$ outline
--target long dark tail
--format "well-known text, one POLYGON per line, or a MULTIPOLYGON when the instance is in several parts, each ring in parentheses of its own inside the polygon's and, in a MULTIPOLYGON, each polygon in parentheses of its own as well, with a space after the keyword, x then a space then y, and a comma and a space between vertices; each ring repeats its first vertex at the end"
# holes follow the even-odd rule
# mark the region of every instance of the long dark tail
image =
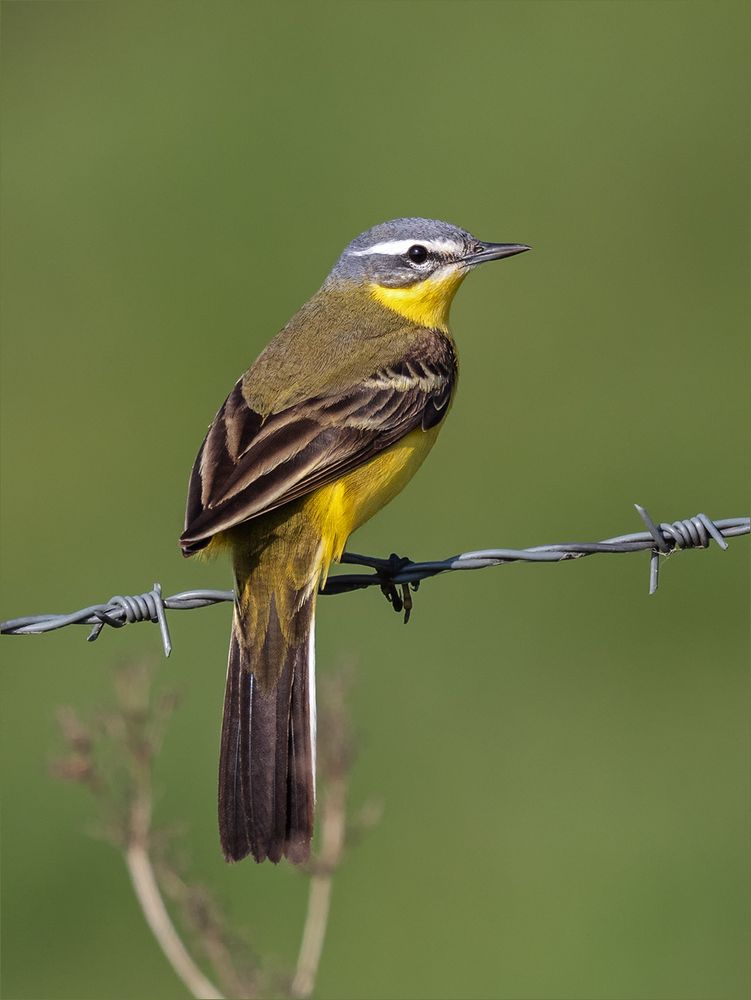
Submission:
POLYGON ((259 862, 267 858, 276 864, 283 856, 298 864, 308 859, 313 829, 315 790, 315 669, 313 643, 315 600, 314 591, 295 612, 291 630, 287 621, 284 636, 273 594, 263 644, 253 652, 243 636, 242 609, 236 609, 230 645, 223 718, 219 776, 219 822, 222 847, 227 861, 238 861, 250 854, 259 862))

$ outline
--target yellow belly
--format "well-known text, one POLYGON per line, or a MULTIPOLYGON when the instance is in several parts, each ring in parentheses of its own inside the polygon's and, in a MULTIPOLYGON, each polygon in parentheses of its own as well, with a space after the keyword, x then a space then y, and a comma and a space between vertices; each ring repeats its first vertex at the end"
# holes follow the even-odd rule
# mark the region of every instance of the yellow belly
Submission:
POLYGON ((434 443, 441 425, 439 424, 427 431, 417 428, 384 452, 335 482, 314 492, 304 503, 305 514, 318 526, 323 543, 322 560, 324 579, 331 562, 340 558, 350 534, 367 521, 402 490, 421 465, 434 443))

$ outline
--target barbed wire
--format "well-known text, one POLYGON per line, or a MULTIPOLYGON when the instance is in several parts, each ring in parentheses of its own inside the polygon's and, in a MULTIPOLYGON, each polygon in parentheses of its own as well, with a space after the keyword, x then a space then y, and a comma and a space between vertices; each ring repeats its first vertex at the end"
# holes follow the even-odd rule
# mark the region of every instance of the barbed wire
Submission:
MULTIPOLYGON (((599 554, 650 551, 649 594, 658 590, 660 560, 678 550, 708 547, 712 539, 724 550, 729 547, 726 539, 751 532, 751 517, 712 519, 703 513, 670 523, 655 523, 645 508, 634 504, 647 530, 617 536, 593 543, 556 543, 521 549, 502 548, 470 551, 441 560, 418 562, 392 555, 386 559, 345 552, 340 560, 342 564, 366 566, 375 572, 359 574, 337 574, 329 577, 321 592, 325 595, 340 594, 379 585, 397 612, 404 610, 404 621, 408 621, 412 605, 410 589, 416 590, 422 580, 450 571, 474 570, 516 562, 559 562, 599 554)), ((17 635, 40 634, 76 624, 91 626, 88 642, 96 640, 105 626, 117 628, 140 621, 159 623, 165 656, 169 656, 172 646, 166 615, 166 610, 191 610, 234 600, 233 590, 188 590, 163 598, 160 584, 156 583, 150 592, 134 596, 115 595, 106 603, 92 605, 69 614, 38 614, 0 622, 0 634, 17 635)))

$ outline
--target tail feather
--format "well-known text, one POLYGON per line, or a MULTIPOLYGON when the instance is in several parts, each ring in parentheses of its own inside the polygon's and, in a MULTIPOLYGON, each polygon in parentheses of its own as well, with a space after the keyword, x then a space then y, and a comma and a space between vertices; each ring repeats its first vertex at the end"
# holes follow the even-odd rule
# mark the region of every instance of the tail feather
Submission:
POLYGON ((300 659, 304 661, 304 668, 296 671, 290 699, 287 783, 287 839, 285 853, 289 860, 298 863, 306 860, 309 854, 315 799, 315 754, 316 732, 315 699, 314 615, 310 617, 309 642, 300 647, 300 659))
POLYGON ((221 744, 219 786, 219 820, 222 848, 228 861, 238 861, 250 854, 258 861, 278 862, 283 857, 298 863, 308 858, 313 829, 315 712, 314 707, 314 681, 310 673, 315 595, 311 594, 296 614, 293 637, 284 641, 274 598, 270 601, 269 622, 263 646, 252 655, 242 638, 241 623, 235 617, 230 645, 221 744), (277 682, 269 687, 257 679, 268 675, 268 659, 273 657, 277 682))
POLYGON ((220 837, 224 855, 228 861, 241 859, 250 853, 250 816, 244 807, 244 798, 241 787, 242 768, 240 763, 242 743, 241 733, 250 733, 250 706, 252 694, 252 674, 243 671, 238 637, 233 626, 230 643, 224 703, 220 758, 219 797, 219 817, 220 837))

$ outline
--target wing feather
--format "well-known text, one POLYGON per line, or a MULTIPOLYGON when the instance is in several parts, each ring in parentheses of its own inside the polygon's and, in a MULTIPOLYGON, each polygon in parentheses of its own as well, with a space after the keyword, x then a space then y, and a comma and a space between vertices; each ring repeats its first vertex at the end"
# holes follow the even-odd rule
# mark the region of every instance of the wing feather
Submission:
POLYGON ((430 429, 444 416, 456 379, 456 359, 450 339, 433 332, 430 338, 420 344, 420 353, 410 354, 342 391, 311 398, 263 417, 248 404, 242 390, 242 380, 236 384, 210 427, 192 470, 182 547, 187 555, 205 546, 213 535, 299 498, 351 471, 392 445, 416 428, 430 429))

